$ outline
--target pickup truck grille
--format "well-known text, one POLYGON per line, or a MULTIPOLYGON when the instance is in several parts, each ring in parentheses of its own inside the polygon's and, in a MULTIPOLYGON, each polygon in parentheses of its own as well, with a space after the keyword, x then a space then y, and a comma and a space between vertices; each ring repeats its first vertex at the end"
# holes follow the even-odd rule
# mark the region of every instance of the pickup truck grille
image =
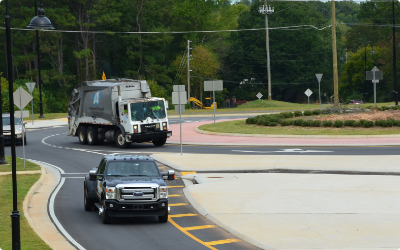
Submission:
POLYGON ((154 201, 158 200, 158 191, 157 186, 152 185, 148 186, 133 186, 121 185, 117 185, 118 194, 117 195, 120 201, 133 202, 154 201))

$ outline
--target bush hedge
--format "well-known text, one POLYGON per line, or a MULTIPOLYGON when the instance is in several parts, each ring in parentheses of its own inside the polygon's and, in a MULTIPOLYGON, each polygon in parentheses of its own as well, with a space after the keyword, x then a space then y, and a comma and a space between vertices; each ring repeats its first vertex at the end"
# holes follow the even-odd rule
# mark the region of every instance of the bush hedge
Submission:
POLYGON ((294 111, 294 116, 296 117, 303 116, 303 115, 302 111, 294 111))
POLYGON ((293 124, 296 126, 302 126, 302 125, 304 121, 303 119, 297 119, 293 121, 293 124))
POLYGON ((332 121, 323 121, 322 125, 324 126, 322 127, 332 127, 333 123, 332 121))
POLYGON ((344 122, 344 126, 353 126, 356 121, 354 120, 345 120, 344 122))
POLYGON ((374 126, 374 122, 372 121, 367 121, 369 120, 363 122, 363 126, 366 128, 369 128, 374 126))
POLYGON ((310 110, 305 110, 304 112, 304 116, 311 116, 312 115, 312 111, 310 110))
POLYGON ((339 120, 335 120, 333 124, 333 127, 340 128, 338 127, 343 127, 344 123, 343 121, 339 120))
POLYGON ((321 121, 319 120, 314 120, 311 122, 311 126, 314 127, 320 127, 321 125, 321 121))

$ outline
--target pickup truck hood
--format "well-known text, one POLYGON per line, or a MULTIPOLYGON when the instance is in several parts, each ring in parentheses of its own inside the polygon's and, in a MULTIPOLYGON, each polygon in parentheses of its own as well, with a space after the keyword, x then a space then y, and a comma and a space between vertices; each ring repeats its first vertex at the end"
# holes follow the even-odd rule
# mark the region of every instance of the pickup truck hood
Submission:
POLYGON ((142 183, 145 185, 148 183, 153 183, 157 184, 161 186, 166 186, 165 182, 164 181, 161 177, 139 177, 135 176, 137 177, 107 177, 106 182, 106 186, 110 187, 114 187, 118 184, 131 184, 129 183, 136 184, 142 183))

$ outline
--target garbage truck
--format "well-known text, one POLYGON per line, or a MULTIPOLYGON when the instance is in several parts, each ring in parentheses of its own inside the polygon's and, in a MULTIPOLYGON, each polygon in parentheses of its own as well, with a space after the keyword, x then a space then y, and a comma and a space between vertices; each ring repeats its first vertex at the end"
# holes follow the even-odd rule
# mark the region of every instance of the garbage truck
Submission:
POLYGON ((78 137, 80 144, 96 145, 101 144, 106 140, 109 142, 115 142, 119 148, 127 148, 134 142, 138 143, 145 142, 151 142, 156 146, 163 146, 172 133, 169 129, 169 124, 166 110, 168 104, 166 100, 162 98, 152 97, 148 83, 142 80, 122 79, 109 79, 105 80, 85 81, 75 87, 71 94, 68 109, 68 123, 69 135, 78 137))

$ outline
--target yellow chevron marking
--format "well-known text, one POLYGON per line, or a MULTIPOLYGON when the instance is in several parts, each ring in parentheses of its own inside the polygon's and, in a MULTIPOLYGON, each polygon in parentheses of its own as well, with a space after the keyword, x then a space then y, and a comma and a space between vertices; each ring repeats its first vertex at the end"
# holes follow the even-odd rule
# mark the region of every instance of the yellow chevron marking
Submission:
POLYGON ((189 174, 196 174, 196 172, 181 172, 182 177, 183 176, 189 174))
POLYGON ((183 203, 176 203, 174 204, 167 204, 170 206, 182 206, 187 205, 189 204, 183 203))
POLYGON ((211 245, 216 245, 230 243, 238 242, 241 240, 235 239, 224 239, 226 240, 222 240, 207 242, 205 242, 205 244, 209 245, 213 246, 211 245))
POLYGON ((190 213, 186 214, 180 214, 170 215, 168 216, 174 218, 183 217, 193 216, 197 216, 200 214, 195 214, 190 213))
POLYGON ((178 197, 182 195, 177 194, 170 194, 167 196, 172 197, 178 197))
POLYGON ((217 226, 213 225, 204 225, 202 226, 196 226, 190 227, 186 227, 182 228, 189 231, 190 230, 196 230, 203 229, 214 228, 217 226))

